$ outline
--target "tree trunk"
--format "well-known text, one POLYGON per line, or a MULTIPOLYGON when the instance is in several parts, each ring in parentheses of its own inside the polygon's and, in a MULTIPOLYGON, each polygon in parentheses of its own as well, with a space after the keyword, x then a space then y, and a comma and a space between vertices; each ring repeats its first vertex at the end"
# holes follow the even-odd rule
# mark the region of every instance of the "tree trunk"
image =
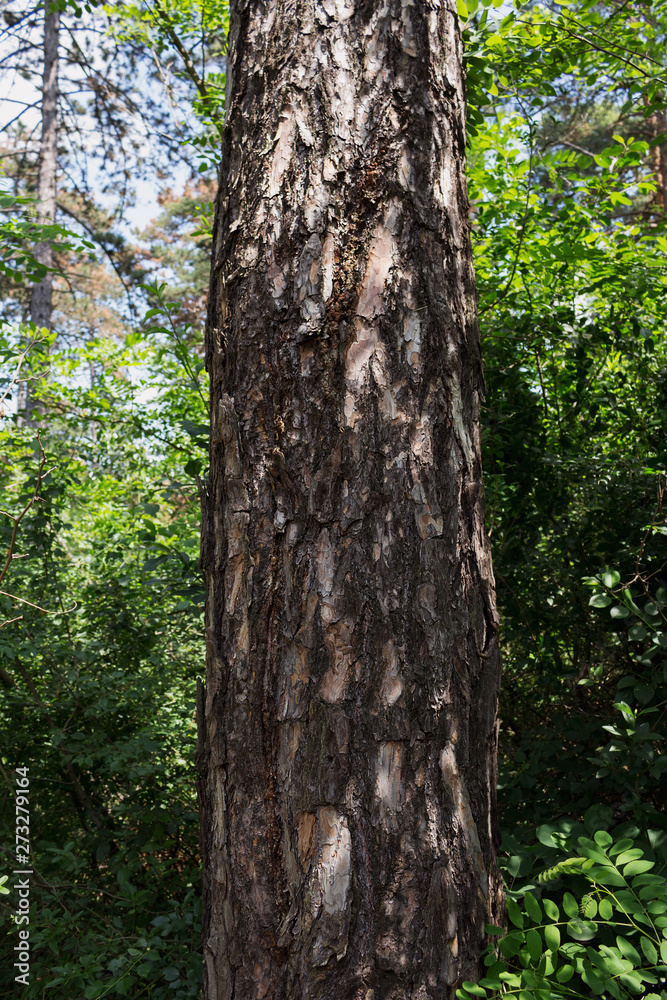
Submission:
MULTIPOLYGON (((55 222, 58 121, 58 84, 59 12, 50 10, 49 0, 45 0, 43 53, 42 122, 38 168, 37 213, 38 222, 48 225, 55 222)), ((44 278, 32 286, 30 304, 30 318, 37 328, 51 330, 53 306, 53 274, 49 270, 44 278)), ((32 413, 42 408, 34 392, 34 384, 30 381, 22 381, 20 385, 18 402, 19 424, 30 426, 33 422, 32 413)), ((54 256, 51 242, 44 241, 36 244, 33 252, 36 260, 47 267, 53 268, 54 256)))
MULTIPOLYGON (((38 218, 41 223, 54 224, 56 208, 56 196, 58 87, 59 12, 51 11, 47 0, 45 0, 44 33, 44 61, 42 103, 42 126, 40 146, 38 176, 38 218)), ((52 321, 52 274, 48 272, 44 279, 32 287, 30 310, 31 319, 37 327, 51 329, 52 321)), ((53 268, 53 251, 50 241, 36 244, 34 255, 38 261, 48 267, 53 268)))
MULTIPOLYGON (((667 142, 663 142, 655 145, 652 152, 654 174, 656 181, 656 189, 654 201, 663 217, 667 212, 667 142)), ((664 110, 659 110, 652 114, 654 133, 654 137, 667 135, 667 116, 664 110)))
POLYGON ((464 177, 464 96, 460 38, 453 0, 237 0, 231 6, 227 115, 215 231, 207 354, 211 383, 211 470, 208 496, 204 498, 203 566, 207 581, 207 681, 200 698, 200 789, 204 862, 204 996, 209 1000, 423 1000, 454 997, 458 984, 478 975, 486 923, 502 916, 502 893, 495 865, 496 708, 499 672, 493 578, 484 524, 478 421, 483 386, 464 177))

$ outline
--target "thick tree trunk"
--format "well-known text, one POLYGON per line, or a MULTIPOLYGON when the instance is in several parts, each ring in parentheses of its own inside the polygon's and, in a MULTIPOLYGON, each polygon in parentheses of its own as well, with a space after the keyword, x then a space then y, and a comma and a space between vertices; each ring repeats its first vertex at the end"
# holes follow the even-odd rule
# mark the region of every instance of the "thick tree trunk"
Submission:
POLYGON ((211 476, 204 512, 203 563, 208 585, 206 688, 200 700, 200 786, 204 864, 204 955, 206 1000, 422 1000, 453 997, 459 981, 477 976, 487 922, 497 920, 503 900, 495 864, 496 707, 499 672, 493 580, 485 531, 478 424, 482 379, 464 176, 464 90, 459 33, 452 0, 237 0, 232 4, 227 117, 215 235, 207 353, 211 382, 211 476))

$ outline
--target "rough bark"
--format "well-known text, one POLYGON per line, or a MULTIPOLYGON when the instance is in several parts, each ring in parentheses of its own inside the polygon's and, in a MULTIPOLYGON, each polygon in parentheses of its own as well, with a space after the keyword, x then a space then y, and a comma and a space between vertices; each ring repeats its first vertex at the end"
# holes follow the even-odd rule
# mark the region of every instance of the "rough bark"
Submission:
POLYGON ((478 421, 483 388, 464 172, 464 92, 459 31, 452 0, 238 0, 232 3, 227 116, 215 230, 207 355, 211 384, 211 474, 204 506, 202 560, 208 587, 206 688, 201 690, 199 770, 204 861, 204 955, 206 1000, 347 1000, 436 1000, 453 997, 461 980, 477 976, 485 922, 497 920, 503 899, 495 866, 496 707, 499 672, 493 578, 484 524, 478 421))

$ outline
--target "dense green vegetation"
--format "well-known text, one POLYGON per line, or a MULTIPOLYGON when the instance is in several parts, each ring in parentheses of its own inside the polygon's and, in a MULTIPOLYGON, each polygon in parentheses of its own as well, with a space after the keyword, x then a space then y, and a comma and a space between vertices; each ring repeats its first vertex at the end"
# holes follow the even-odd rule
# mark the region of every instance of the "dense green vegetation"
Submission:
MULTIPOLYGON (((667 3, 577 1, 493 7, 458 1, 466 29, 470 110, 469 182, 488 396, 483 410, 487 505, 501 613, 504 662, 499 796, 510 931, 489 954, 487 977, 467 992, 535 997, 667 996, 667 824, 664 813, 667 682, 667 582, 663 496, 667 474, 667 132, 667 3)), ((158 219, 141 235, 123 226, 128 178, 117 154, 108 191, 124 193, 117 210, 74 176, 73 140, 63 154, 62 227, 47 234, 59 246, 53 335, 29 328, 25 287, 40 276, 29 255, 38 228, 27 212, 34 185, 34 152, 19 156, 21 122, 7 134, 1 233, 3 418, 0 475, 2 551, 14 555, 2 575, 0 648, 3 875, 13 869, 15 767, 29 767, 33 862, 30 987, 13 983, 14 896, 3 894, 2 991, 25 998, 196 997, 199 989, 199 858, 194 780, 196 680, 203 663, 202 587, 198 573, 198 477, 206 478, 206 384, 201 362, 211 198, 224 82, 225 4, 61 6, 74 33, 97 25, 101 46, 119 52, 147 84, 146 122, 164 81, 180 113, 173 116, 194 167, 183 192, 162 189, 158 219), (28 377, 40 405, 28 426, 17 404, 28 377)), ((161 119, 143 165, 157 186, 161 119)))

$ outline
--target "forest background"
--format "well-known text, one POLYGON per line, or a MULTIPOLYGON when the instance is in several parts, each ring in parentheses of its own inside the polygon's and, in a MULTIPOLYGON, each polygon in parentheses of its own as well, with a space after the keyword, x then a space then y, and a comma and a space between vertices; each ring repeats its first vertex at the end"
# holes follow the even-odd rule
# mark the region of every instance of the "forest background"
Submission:
MULTIPOLYGON (((56 224, 40 229, 35 200, 39 155, 43 6, 2 0, 0 59, 8 98, 0 143, 0 358, 2 379, 0 633, 1 883, 13 869, 15 768, 29 767, 33 863, 30 985, 14 983, 15 897, 3 885, 2 995, 57 1000, 121 997, 183 1000, 200 994, 198 833, 195 788, 194 685, 203 668, 203 593, 198 567, 199 498, 207 473, 207 384, 202 362, 211 221, 222 116, 228 11, 222 0, 151 0, 103 5, 60 0, 60 79, 56 224), (30 284, 44 277, 33 247, 47 237, 55 248, 52 332, 29 324, 30 284)), ((667 524, 662 505, 667 471, 667 2, 568 0, 493 5, 458 0, 466 47, 469 107, 468 179, 487 386, 483 438, 488 516, 501 615, 504 674, 501 705, 499 804, 510 933, 493 935, 482 984, 461 986, 464 995, 666 997, 667 918, 664 736, 667 687, 667 524)))

